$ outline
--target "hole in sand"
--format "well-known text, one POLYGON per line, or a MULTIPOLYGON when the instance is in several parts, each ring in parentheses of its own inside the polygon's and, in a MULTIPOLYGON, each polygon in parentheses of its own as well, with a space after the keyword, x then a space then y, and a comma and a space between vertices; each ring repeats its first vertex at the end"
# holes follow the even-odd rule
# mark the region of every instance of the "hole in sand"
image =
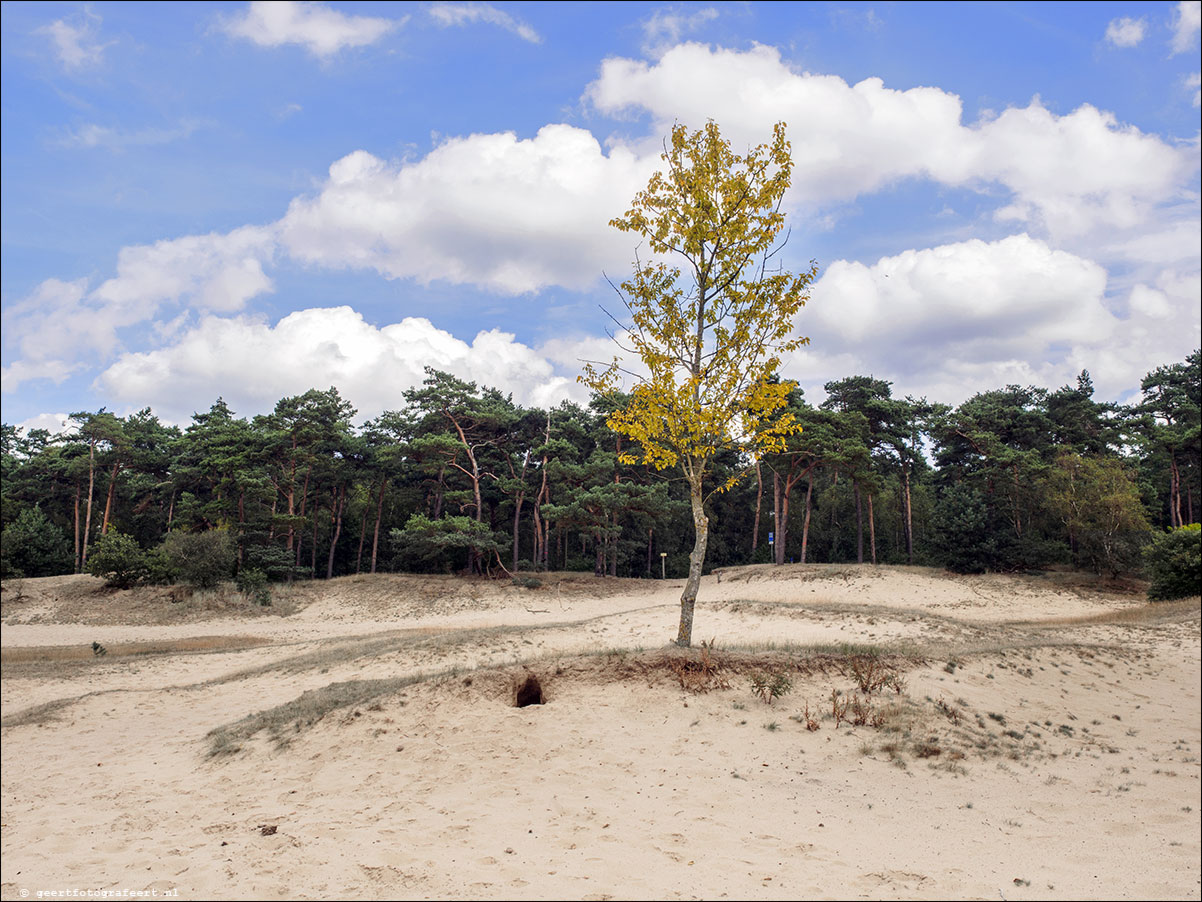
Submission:
POLYGON ((544 705, 545 701, 541 684, 537 678, 532 673, 519 685, 516 691, 514 706, 519 708, 534 705, 544 705))

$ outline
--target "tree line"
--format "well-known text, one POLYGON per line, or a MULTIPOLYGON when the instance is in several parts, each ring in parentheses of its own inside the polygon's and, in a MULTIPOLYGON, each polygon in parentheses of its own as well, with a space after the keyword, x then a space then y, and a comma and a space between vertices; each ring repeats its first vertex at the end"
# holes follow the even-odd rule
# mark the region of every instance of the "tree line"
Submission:
MULTIPOLYGON (((164 546, 170 534, 219 534, 229 546, 229 571, 275 581, 392 571, 498 574, 543 570, 590 570, 598 576, 683 577, 694 541, 689 486, 680 474, 632 463, 631 442, 605 425, 629 400, 618 392, 594 396, 588 407, 566 401, 550 409, 524 408, 503 392, 429 369, 423 384, 403 393, 403 404, 355 428, 355 410, 333 387, 279 400, 272 413, 243 419, 220 398, 183 429, 164 424, 148 409, 122 417, 105 410, 73 413, 63 433, 3 425, 2 519, 4 576, 83 572, 99 543, 119 534, 146 551, 164 546)), ((1202 357, 1197 350, 1183 362, 1157 367, 1142 380, 1140 401, 1127 405, 1097 402, 1088 372, 1059 390, 1013 385, 981 393, 954 407, 922 398, 894 397, 890 382, 860 375, 826 383, 826 400, 812 406, 797 387, 788 386, 788 410, 803 429, 755 461, 732 451, 715 455, 711 478, 727 488, 708 500, 716 524, 708 538, 707 568, 753 563, 848 562, 942 565, 961 572, 1031 569, 1059 563, 1113 575, 1137 571, 1140 549, 1156 532, 1199 522, 1202 468, 1199 436, 1202 357)))

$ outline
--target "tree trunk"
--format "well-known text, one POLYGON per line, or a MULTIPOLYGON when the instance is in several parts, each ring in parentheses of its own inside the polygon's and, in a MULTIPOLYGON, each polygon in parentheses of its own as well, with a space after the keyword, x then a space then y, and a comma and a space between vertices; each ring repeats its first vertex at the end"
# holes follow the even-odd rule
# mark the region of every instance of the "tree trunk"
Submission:
POLYGON ((875 528, 874 510, 873 505, 873 494, 867 493, 870 541, 871 559, 873 565, 877 565, 877 554, 875 528))
POLYGON ((649 528, 648 531, 647 554, 646 561, 646 578, 652 578, 653 528, 649 528))
POLYGON ((774 498, 773 521, 773 533, 772 538, 774 543, 773 548, 774 555, 773 560, 776 565, 782 565, 784 561, 783 546, 780 535, 782 502, 781 497, 781 482, 779 474, 773 470, 773 494, 774 498))
POLYGON ((780 551, 780 560, 782 564, 785 562, 791 494, 791 490, 794 483, 790 478, 786 478, 783 482, 781 513, 777 527, 776 541, 780 551))
POLYGON ((365 503, 362 513, 360 538, 358 544, 356 559, 356 568, 355 572, 358 576, 361 571, 361 564, 363 552, 365 546, 366 532, 366 524, 368 509, 365 503))
POLYGON ((75 573, 81 573, 80 554, 80 524, 79 519, 80 497, 82 492, 82 488, 77 482, 74 500, 74 519, 73 523, 74 539, 74 555, 73 560, 75 573))
POLYGON ((831 486, 832 497, 830 521, 831 541, 831 550, 829 558, 830 562, 835 562, 838 549, 838 533, 837 531, 838 523, 836 515, 837 509, 837 498, 835 494, 837 488, 837 484, 839 472, 835 470, 832 476, 832 488, 831 486))
POLYGON ((86 565, 87 555, 89 544, 90 527, 93 503, 94 485, 94 440, 89 447, 89 474, 88 491, 83 538, 83 546, 80 561, 80 570, 83 571, 86 565))
POLYGON ((335 552, 337 542, 340 536, 346 488, 344 483, 339 490, 333 513, 334 529, 328 554, 326 580, 332 579, 335 552))
MULTIPOLYGON (((294 437, 292 447, 292 456, 290 460, 288 479, 287 498, 287 510, 289 522, 286 548, 288 552, 293 552, 295 543, 295 525, 292 519, 295 513, 295 484, 297 443, 294 437)), ((294 569, 300 557, 298 557, 292 564, 294 569)), ((290 569, 289 582, 291 582, 293 574, 290 569)))
POLYGON ((812 500, 813 476, 807 481, 807 487, 803 528, 800 562, 805 565, 807 558, 808 534, 809 530, 812 506, 812 500))
POLYGON ((1170 471, 1171 475, 1170 498, 1170 517, 1172 527, 1176 528, 1184 525, 1181 508, 1181 486, 1180 470, 1174 454, 1170 456, 1170 471))
MULTIPOLYGON (((300 502, 299 516, 303 519, 305 517, 307 508, 307 495, 309 482, 312 470, 312 465, 307 469, 302 491, 302 495, 300 502)), ((300 568, 301 555, 303 543, 303 535, 297 530, 296 535, 295 557, 294 566, 300 568)), ((316 531, 316 518, 314 515, 314 554, 316 549, 315 539, 316 531)), ((292 498, 290 494, 290 508, 291 506, 292 498)), ((290 525, 290 537, 292 534, 292 529, 290 525)), ((290 516, 294 511, 290 510, 290 516)))
POLYGON ((907 564, 913 565, 913 542, 912 509, 910 481, 910 474, 908 468, 904 474, 904 498, 905 520, 905 536, 907 560, 907 564))
POLYGON ((517 495, 515 499, 515 510, 513 524, 512 553, 512 568, 515 572, 518 567, 520 539, 519 538, 520 514, 524 499, 524 492, 517 495))
MULTIPOLYGON (((242 570, 244 555, 245 511, 245 492, 240 490, 238 498, 238 537, 236 553, 236 564, 238 573, 242 570)), ((170 510, 168 519, 170 523, 173 510, 175 492, 173 488, 171 499, 170 510)))
POLYGON ((863 564, 863 521, 861 497, 859 489, 858 481, 853 480, 853 489, 856 512, 857 536, 857 563, 863 564))
POLYGON ((378 544, 384 499, 385 491, 388 480, 385 476, 382 481, 378 499, 376 517, 373 535, 373 539, 371 563, 371 568, 370 572, 373 574, 377 572, 377 564, 378 544))
POLYGON ((311 578, 316 579, 316 557, 318 549, 317 541, 318 529, 318 519, 317 515, 318 511, 317 500, 315 496, 315 502, 314 513, 312 517, 313 527, 311 543, 310 561, 310 572, 311 578))
POLYGON ((755 517, 753 522, 752 541, 751 549, 752 553, 752 561, 754 564, 754 557, 758 547, 758 539, 760 524, 763 489, 761 466, 761 462, 757 460, 755 466, 757 489, 756 498, 755 517))
POLYGON ((695 534, 695 542, 689 558, 689 572, 680 601, 680 621, 676 645, 688 648, 691 644, 691 640, 695 606, 708 542, 708 519, 705 513, 700 476, 692 475, 688 477, 690 488, 690 496, 695 534))
POLYGON ((102 523, 101 535, 107 535, 116 483, 121 467, 120 461, 114 464, 106 496, 106 503, 102 523))

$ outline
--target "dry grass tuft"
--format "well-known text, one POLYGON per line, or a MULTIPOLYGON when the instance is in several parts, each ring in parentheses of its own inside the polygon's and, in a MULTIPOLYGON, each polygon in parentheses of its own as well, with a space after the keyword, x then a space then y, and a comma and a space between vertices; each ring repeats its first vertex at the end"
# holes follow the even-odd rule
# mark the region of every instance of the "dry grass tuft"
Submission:
POLYGON ((4 717, 0 724, 4 728, 43 724, 58 719, 64 710, 79 699, 74 698, 59 699, 40 704, 8 716, 4 717))

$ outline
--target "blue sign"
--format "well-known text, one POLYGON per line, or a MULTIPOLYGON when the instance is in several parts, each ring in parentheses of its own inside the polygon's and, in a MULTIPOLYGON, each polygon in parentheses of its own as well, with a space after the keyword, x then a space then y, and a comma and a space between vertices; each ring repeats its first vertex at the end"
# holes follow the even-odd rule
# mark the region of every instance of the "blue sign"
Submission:
POLYGON ((768 541, 769 544, 774 544, 774 532, 769 532, 768 541))

